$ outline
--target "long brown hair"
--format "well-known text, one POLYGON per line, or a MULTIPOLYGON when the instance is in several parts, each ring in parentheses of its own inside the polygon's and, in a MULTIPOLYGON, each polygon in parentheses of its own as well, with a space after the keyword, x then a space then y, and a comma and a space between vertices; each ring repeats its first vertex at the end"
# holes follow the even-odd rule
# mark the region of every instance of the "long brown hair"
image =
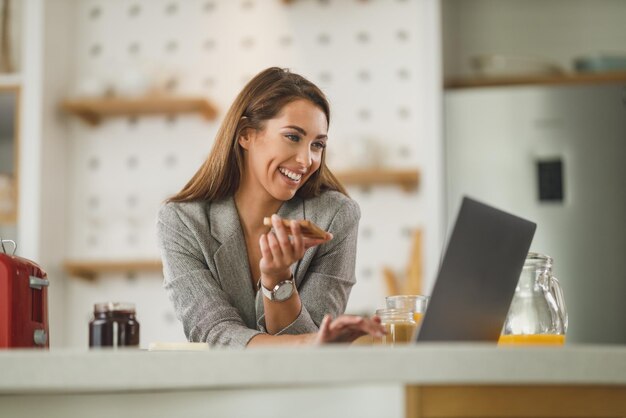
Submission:
MULTIPOLYGON (((266 121, 278 115, 284 106, 297 99, 307 99, 324 112, 328 125, 330 121, 330 111, 328 101, 321 90, 305 78, 286 69, 271 67, 258 74, 243 88, 228 111, 215 138, 215 142, 207 159, 180 192, 166 200, 170 202, 181 202, 201 200, 217 200, 234 195, 239 186, 244 171, 242 147, 238 144, 238 139, 247 129, 262 130, 266 121)), ((325 164, 325 149, 322 154, 320 167, 295 194, 304 198, 318 196, 323 190, 335 190, 347 195, 345 189, 325 164)))

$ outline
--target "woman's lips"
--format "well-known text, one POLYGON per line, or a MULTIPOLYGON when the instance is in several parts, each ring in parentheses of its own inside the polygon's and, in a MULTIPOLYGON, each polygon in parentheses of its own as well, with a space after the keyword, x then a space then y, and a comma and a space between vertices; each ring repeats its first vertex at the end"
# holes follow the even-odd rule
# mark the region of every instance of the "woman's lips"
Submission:
POLYGON ((302 177, 298 180, 294 180, 279 170, 278 170, 280 178, 281 178, 290 186, 297 186, 301 183, 302 179, 302 177))
POLYGON ((300 181, 304 174, 302 172, 289 169, 290 168, 283 167, 279 167, 278 170, 279 172, 292 180, 296 181, 300 181))

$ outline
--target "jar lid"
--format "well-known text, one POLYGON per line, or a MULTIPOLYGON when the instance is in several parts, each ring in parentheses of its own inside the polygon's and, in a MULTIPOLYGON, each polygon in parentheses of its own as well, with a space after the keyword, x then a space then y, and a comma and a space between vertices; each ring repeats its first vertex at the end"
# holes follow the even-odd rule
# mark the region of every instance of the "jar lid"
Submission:
POLYGON ((102 303, 96 303, 94 306, 94 313, 122 312, 129 313, 135 313, 135 304, 131 303, 111 302, 106 302, 102 303))
POLYGON ((376 315, 380 317, 383 323, 390 320, 393 321, 405 321, 412 322, 414 321, 413 312, 405 309, 385 308, 376 310, 376 315))

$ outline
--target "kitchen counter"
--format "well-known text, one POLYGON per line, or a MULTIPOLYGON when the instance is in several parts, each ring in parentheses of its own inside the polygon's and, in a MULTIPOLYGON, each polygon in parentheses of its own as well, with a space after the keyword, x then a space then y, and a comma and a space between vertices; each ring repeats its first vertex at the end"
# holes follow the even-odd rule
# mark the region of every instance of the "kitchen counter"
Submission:
POLYGON ((540 416, 626 416, 626 346, 567 346, 559 348, 498 348, 490 345, 442 344, 423 344, 418 346, 396 347, 371 347, 341 346, 236 350, 176 351, 149 352, 140 350, 53 351, 0 351, 0 411, 12 411, 8 416, 28 416, 40 413, 49 416, 79 416, 87 413, 91 416, 136 416, 137 411, 150 411, 149 416, 170 416, 184 408, 187 416, 206 416, 206 411, 213 410, 212 416, 343 416, 376 417, 493 416, 496 412, 502 416, 537 416, 534 412, 511 409, 511 402, 522 408, 545 404, 549 409, 539 409, 540 416), (484 401, 494 404, 485 410, 484 401))

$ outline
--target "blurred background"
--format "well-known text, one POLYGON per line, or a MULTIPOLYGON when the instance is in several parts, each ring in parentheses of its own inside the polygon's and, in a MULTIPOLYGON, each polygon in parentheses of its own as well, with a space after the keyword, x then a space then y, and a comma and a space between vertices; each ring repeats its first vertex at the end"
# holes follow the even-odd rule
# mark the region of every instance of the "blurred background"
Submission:
POLYGON ((163 200, 180 189, 206 158, 221 120, 236 94, 256 73, 269 66, 287 67, 321 86, 331 102, 331 122, 327 152, 329 167, 343 180, 362 210, 357 261, 357 280, 348 307, 349 313, 368 314, 383 306, 385 294, 431 291, 447 236, 464 194, 537 222, 538 227, 531 250, 554 256, 554 270, 563 287, 570 316, 567 343, 626 343, 626 123, 626 1, 617 0, 0 0, 0 237, 17 241, 17 254, 40 262, 50 277, 50 337, 52 346, 86 347, 94 302, 125 301, 136 303, 143 347, 154 341, 184 341, 183 331, 163 290, 155 232, 156 213, 163 200))

